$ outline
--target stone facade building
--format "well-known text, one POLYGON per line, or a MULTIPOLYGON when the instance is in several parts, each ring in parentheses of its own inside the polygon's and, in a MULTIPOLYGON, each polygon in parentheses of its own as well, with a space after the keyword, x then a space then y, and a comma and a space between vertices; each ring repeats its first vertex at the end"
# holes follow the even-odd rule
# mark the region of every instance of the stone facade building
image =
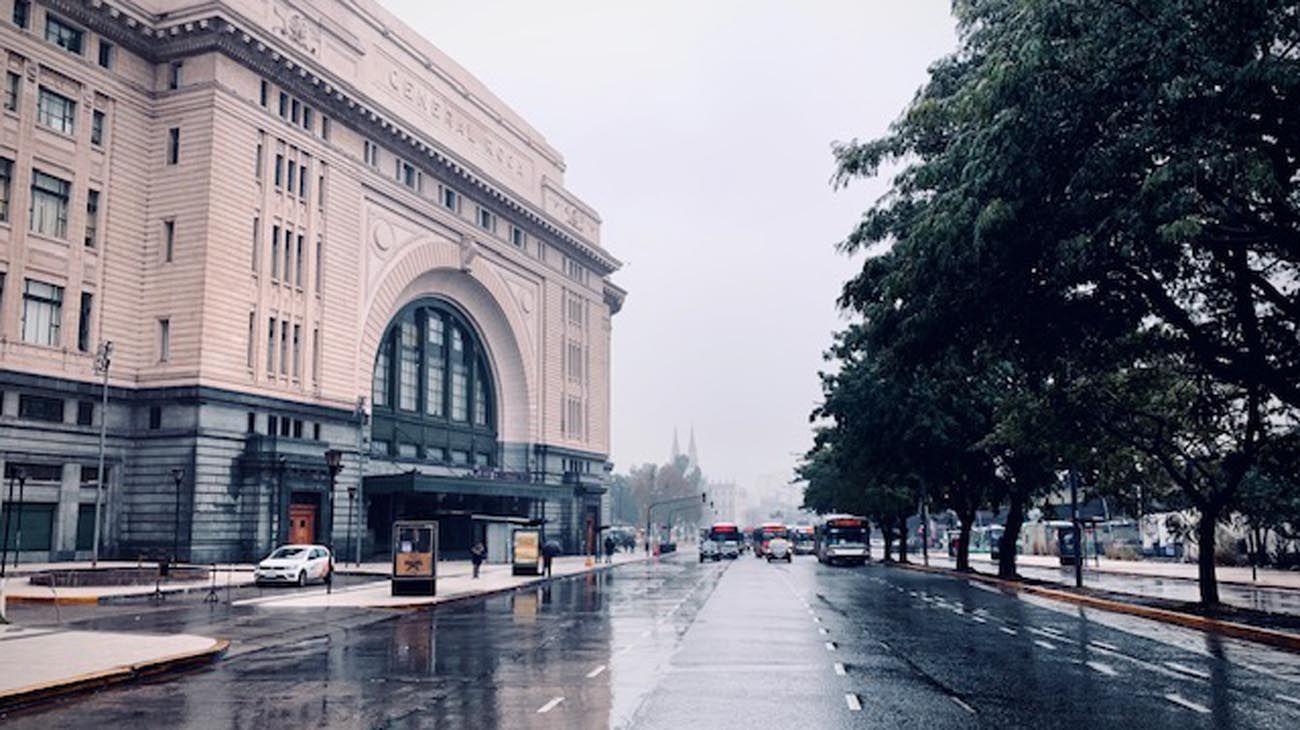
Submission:
POLYGON ((489 539, 498 551, 513 523, 536 522, 574 552, 599 528, 608 464, 611 318, 626 294, 608 278, 620 265, 601 245, 598 214, 564 188, 564 160, 539 134, 471 75, 371 0, 0 0, 0 53, 5 66, 5 104, 0 116, 0 489, 13 550, 21 530, 23 559, 87 557, 93 537, 101 419, 107 419, 101 555, 124 557, 171 553, 193 561, 248 559, 290 539, 332 543, 343 554, 385 555, 394 518, 437 518, 444 552, 464 551, 472 539, 489 539), (111 341, 107 413, 101 409, 95 352, 111 341), (339 452, 336 470, 327 466, 326 451, 339 452))

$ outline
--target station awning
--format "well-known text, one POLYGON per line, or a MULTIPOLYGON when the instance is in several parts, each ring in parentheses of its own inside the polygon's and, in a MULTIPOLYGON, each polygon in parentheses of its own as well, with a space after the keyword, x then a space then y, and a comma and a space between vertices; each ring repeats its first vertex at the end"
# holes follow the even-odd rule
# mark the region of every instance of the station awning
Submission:
POLYGON ((436 476, 414 472, 396 474, 370 476, 364 477, 364 488, 366 495, 387 494, 436 494, 441 493, 535 499, 572 498, 575 490, 570 486, 546 486, 502 479, 478 479, 470 477, 456 477, 436 476))

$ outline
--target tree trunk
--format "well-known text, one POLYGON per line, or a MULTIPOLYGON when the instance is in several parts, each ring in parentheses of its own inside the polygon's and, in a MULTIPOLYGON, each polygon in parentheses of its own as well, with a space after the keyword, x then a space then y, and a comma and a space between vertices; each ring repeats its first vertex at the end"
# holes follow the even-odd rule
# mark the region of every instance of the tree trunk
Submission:
POLYGON ((1005 529, 1000 541, 999 548, 1000 553, 998 571, 999 577, 1006 579, 1017 579, 1016 564, 1016 548, 1020 531, 1024 520, 1025 495, 1013 492, 1010 497, 1009 509, 1005 529))
POLYGON ((1211 503, 1201 506, 1201 515, 1197 530, 1198 534, 1198 580, 1201 604, 1207 607, 1216 607, 1219 603, 1219 597, 1215 564, 1216 533, 1221 507, 1216 504, 1211 503))
POLYGON ((884 563, 893 562, 893 535, 892 530, 888 523, 882 521, 880 527, 884 541, 884 563))
POLYGON ((969 556, 969 542, 977 509, 972 508, 958 514, 960 525, 956 557, 956 569, 960 572, 971 572, 969 556))
POLYGON ((904 563, 908 562, 907 542, 908 536, 908 531, 905 517, 900 520, 901 526, 899 533, 899 562, 904 563))

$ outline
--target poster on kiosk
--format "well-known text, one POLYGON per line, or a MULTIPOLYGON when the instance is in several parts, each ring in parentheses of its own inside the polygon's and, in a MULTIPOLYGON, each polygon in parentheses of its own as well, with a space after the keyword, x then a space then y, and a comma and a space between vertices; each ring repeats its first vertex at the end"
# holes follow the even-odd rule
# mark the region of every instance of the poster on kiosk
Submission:
POLYGON ((393 561, 391 583, 391 594, 409 596, 434 596, 436 591, 436 571, 438 544, 437 522, 398 521, 393 524, 393 561))
POLYGON ((516 529, 513 533, 512 548, 513 557, 512 570, 513 575, 540 575, 542 571, 542 548, 540 531, 532 529, 516 529))

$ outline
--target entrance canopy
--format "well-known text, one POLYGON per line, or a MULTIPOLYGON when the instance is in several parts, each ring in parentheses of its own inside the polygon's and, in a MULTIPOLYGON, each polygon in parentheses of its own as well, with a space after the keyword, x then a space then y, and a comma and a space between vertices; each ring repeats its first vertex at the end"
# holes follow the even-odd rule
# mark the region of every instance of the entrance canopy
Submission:
POLYGON ((406 473, 364 477, 364 488, 367 496, 385 495, 458 494, 476 496, 511 497, 542 500, 573 496, 572 487, 553 487, 500 479, 434 476, 413 471, 406 473))

